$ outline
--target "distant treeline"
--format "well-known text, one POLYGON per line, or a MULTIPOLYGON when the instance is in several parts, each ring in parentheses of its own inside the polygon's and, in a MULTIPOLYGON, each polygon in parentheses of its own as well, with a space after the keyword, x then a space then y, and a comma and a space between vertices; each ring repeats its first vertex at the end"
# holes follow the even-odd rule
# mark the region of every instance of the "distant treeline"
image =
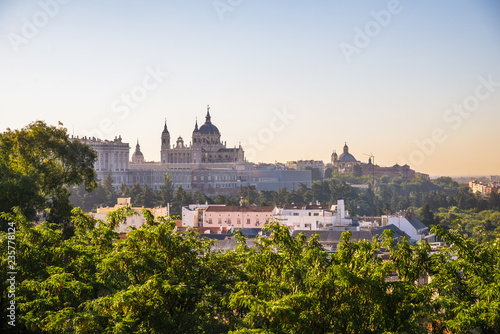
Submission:
POLYGON ((171 214, 180 215, 182 206, 198 203, 237 205, 243 200, 243 204, 272 205, 280 207, 286 204, 296 204, 319 203, 328 205, 336 204, 338 199, 344 199, 350 214, 358 217, 393 213, 404 210, 416 212, 418 218, 428 225, 440 224, 446 227, 451 227, 453 218, 459 216, 471 218, 463 222, 465 230, 477 237, 489 239, 495 235, 500 235, 500 219, 496 213, 500 210, 500 195, 493 193, 487 198, 472 193, 467 185, 459 184, 447 176, 432 180, 421 178, 410 179, 382 177, 372 180, 370 176, 358 177, 333 173, 332 178, 313 182, 312 187, 308 188, 303 185, 296 189, 288 190, 284 188, 277 191, 257 191, 251 186, 240 187, 238 196, 232 197, 220 195, 211 198, 199 191, 189 192, 179 187, 174 191, 171 178, 166 173, 163 188, 159 190, 154 190, 144 185, 137 183, 130 188, 123 183, 118 192, 113 189, 111 177, 107 177, 93 192, 86 192, 83 186, 73 188, 70 199, 73 205, 80 207, 85 211, 95 210, 99 205, 115 206, 117 197, 131 197, 132 205, 148 207, 162 206, 171 203, 171 214), (350 184, 369 184, 368 189, 355 188, 350 184), (483 231, 490 236, 479 236, 483 231), (478 213, 489 209, 488 214, 478 213))

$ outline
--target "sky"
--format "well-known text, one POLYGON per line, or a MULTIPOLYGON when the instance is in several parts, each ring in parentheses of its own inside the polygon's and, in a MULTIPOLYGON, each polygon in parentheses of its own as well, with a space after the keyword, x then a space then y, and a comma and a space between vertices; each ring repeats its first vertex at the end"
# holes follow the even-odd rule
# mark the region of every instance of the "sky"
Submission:
POLYGON ((333 151, 341 153, 346 142, 350 153, 364 163, 372 155, 376 164, 384 166, 407 163, 415 170, 435 176, 500 175, 500 2, 495 0, 391 1, 202 0, 178 1, 158 0, 46 0, 34 1, 0 0, 0 131, 21 128, 38 119, 52 125, 62 123, 70 135, 91 136, 113 140, 117 135, 130 144, 132 154, 138 139, 146 161, 159 161, 161 133, 166 119, 173 143, 180 136, 189 144, 196 120, 204 124, 207 107, 228 148, 242 144, 248 161, 268 162, 311 159, 329 162, 333 151))

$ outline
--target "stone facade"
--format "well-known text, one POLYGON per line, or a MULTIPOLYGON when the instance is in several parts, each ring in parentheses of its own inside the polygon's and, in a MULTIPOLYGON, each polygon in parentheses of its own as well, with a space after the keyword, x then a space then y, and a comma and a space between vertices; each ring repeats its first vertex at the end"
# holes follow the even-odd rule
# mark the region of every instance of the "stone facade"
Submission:
MULTIPOLYGON (((136 214, 127 218, 125 222, 120 223, 115 229, 116 232, 121 233, 126 233, 130 232, 131 228, 138 229, 145 224, 146 224, 146 220, 142 212, 143 207, 133 207, 131 203, 131 198, 130 197, 126 198, 117 198, 117 204, 113 207, 102 207, 97 209, 97 212, 92 214, 95 218, 104 221, 106 218, 107 214, 116 210, 123 207, 130 207, 136 214)), ((169 207, 157 207, 155 208, 149 208, 150 212, 152 213, 155 218, 169 216, 169 207)))
POLYGON ((352 173, 355 165, 359 165, 362 163, 356 159, 353 155, 349 153, 349 149, 346 143, 343 148, 343 152, 339 157, 335 150, 331 157, 331 166, 341 174, 352 173))
POLYGON ((206 122, 198 129, 197 120, 192 135, 192 145, 185 145, 183 138, 179 136, 174 145, 170 146, 170 134, 167 128, 166 121, 161 137, 161 164, 191 164, 214 163, 244 162, 244 152, 241 146, 232 148, 227 148, 225 143, 220 140, 221 136, 218 129, 211 121, 209 107, 207 107, 206 122))
MULTIPOLYGON (((342 174, 354 173, 356 168, 358 168, 360 172, 359 176, 363 176, 367 175, 376 177, 387 176, 393 178, 398 177, 402 177, 406 179, 412 179, 416 177, 416 172, 407 165, 406 164, 402 166, 397 164, 389 167, 384 167, 373 164, 370 156, 368 163, 364 163, 356 159, 349 151, 347 144, 344 145, 343 152, 339 157, 335 151, 334 151, 331 157, 331 163, 325 168, 333 171, 337 171, 342 174)), ((428 177, 428 175, 423 174, 419 174, 420 177, 428 177)))
POLYGON ((146 184, 153 189, 158 190, 163 186, 164 174, 169 173, 174 183, 174 187, 182 186, 185 190, 192 191, 199 190, 209 195, 221 194, 228 195, 236 195, 240 185, 247 185, 253 178, 253 164, 245 161, 243 147, 226 148, 226 143, 220 140, 221 136, 219 130, 211 121, 210 111, 208 106, 205 123, 198 129, 197 121, 192 136, 192 145, 186 145, 180 136, 174 145, 170 146, 170 136, 166 122, 161 137, 160 162, 146 162, 138 141, 130 163, 128 158, 130 150, 129 143, 123 143, 120 136, 111 141, 84 137, 71 139, 82 141, 92 146, 98 152, 98 158, 94 166, 98 177, 102 181, 109 174, 113 180, 113 185, 117 190, 122 183, 131 186, 136 183, 146 184))
POLYGON ((372 164, 371 159, 370 159, 368 164, 362 164, 362 175, 372 175, 376 177, 387 176, 391 178, 401 177, 405 179, 411 179, 415 178, 416 173, 406 164, 402 166, 397 164, 393 166, 389 167, 383 167, 376 165, 372 164))

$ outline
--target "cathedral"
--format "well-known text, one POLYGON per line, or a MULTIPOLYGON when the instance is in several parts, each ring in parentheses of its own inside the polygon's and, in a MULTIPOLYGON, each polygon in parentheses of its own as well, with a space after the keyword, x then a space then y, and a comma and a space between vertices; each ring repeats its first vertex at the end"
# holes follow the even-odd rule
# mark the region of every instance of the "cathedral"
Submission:
POLYGON ((349 153, 349 149, 346 143, 343 148, 343 152, 339 157, 335 150, 331 157, 331 164, 333 168, 337 170, 342 174, 352 173, 355 165, 359 165, 362 163, 356 159, 353 155, 349 153))
POLYGON ((189 164, 212 163, 244 162, 244 152, 241 146, 232 148, 226 148, 226 142, 222 143, 220 139, 221 135, 217 127, 211 122, 210 107, 207 105, 207 113, 205 118, 205 122, 199 129, 196 121, 192 136, 192 140, 190 145, 186 145, 181 137, 178 137, 174 145, 171 145, 171 138, 168 130, 166 121, 161 137, 161 156, 160 160, 162 164, 189 164))
POLYGON ((74 138, 85 142, 93 147, 98 153, 98 158, 94 167, 101 182, 108 175, 112 176, 114 188, 118 189, 121 184, 132 185, 136 183, 146 184, 153 189, 158 190, 163 186, 164 174, 169 173, 176 187, 180 186, 189 191, 199 190, 207 194, 218 194, 235 195, 241 185, 247 185, 252 180, 253 170, 253 164, 245 160, 242 147, 227 148, 226 143, 221 141, 221 135, 217 127, 211 121, 210 109, 208 105, 204 124, 199 128, 196 120, 190 144, 185 144, 182 137, 178 137, 175 143, 171 143, 171 139, 166 120, 161 136, 160 149, 160 161, 146 161, 140 149, 139 140, 129 163, 128 159, 130 148, 128 143, 123 143, 120 136, 111 141, 94 138, 74 138))
MULTIPOLYGON (((341 174, 345 174, 354 173, 355 166, 359 166, 359 176, 369 175, 378 177, 387 176, 392 178, 399 177, 406 179, 412 179, 416 177, 416 172, 407 165, 399 166, 401 165, 396 164, 391 167, 383 167, 376 165, 372 162, 372 155, 369 159, 367 164, 357 160, 349 151, 349 148, 345 142, 342 154, 338 156, 335 150, 331 156, 331 163, 327 168, 333 171, 337 171, 341 174)), ((429 175, 418 173, 422 178, 428 178, 429 175)))

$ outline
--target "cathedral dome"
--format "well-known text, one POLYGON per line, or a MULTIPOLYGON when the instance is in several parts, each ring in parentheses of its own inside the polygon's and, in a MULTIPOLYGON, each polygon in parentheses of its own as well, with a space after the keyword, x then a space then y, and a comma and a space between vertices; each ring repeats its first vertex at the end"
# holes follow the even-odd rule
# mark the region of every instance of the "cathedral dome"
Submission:
POLYGON ((339 162, 357 162, 357 161, 354 156, 349 153, 342 153, 338 159, 339 162))
POLYGON ((217 127, 211 123, 211 117, 209 111, 210 107, 208 105, 207 107, 207 111, 206 120, 205 124, 204 124, 199 128, 199 132, 203 135, 220 135, 220 133, 217 127))
POLYGON ((211 134, 215 134, 219 135, 220 134, 218 128, 214 125, 211 123, 205 123, 199 128, 199 132, 203 135, 211 134))
POLYGON ((338 161, 341 162, 347 162, 345 163, 352 162, 357 162, 357 161, 353 155, 348 152, 348 147, 346 142, 343 151, 343 153, 339 156, 338 161))
POLYGON ((138 140, 137 141, 136 149, 132 156, 131 161, 132 159, 132 163, 142 163, 145 161, 144 156, 140 150, 140 146, 138 140))

